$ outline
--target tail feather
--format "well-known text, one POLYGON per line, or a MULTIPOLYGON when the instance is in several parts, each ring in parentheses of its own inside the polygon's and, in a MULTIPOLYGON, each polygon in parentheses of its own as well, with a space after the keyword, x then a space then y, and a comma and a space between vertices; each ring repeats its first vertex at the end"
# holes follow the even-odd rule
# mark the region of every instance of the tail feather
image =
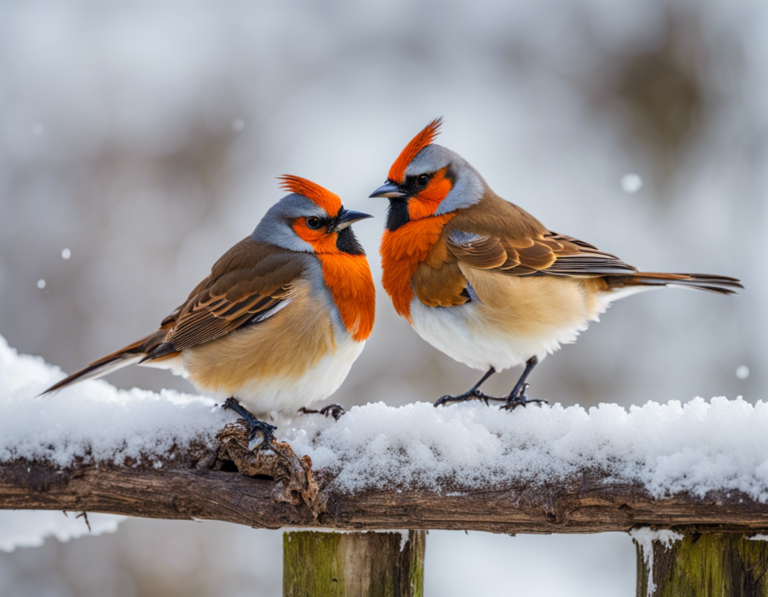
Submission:
POLYGON ((703 274, 681 273, 673 274, 669 273, 637 272, 639 273, 617 276, 607 276, 605 279, 610 289, 618 291, 634 287, 646 287, 651 288, 665 286, 689 288, 727 295, 737 294, 737 289, 744 288, 739 279, 726 276, 703 274))
POLYGON ((163 342, 167 334, 167 329, 161 329, 117 351, 99 359, 91 363, 82 369, 70 375, 44 391, 40 395, 47 394, 89 379, 96 379, 123 367, 138 362, 163 342))

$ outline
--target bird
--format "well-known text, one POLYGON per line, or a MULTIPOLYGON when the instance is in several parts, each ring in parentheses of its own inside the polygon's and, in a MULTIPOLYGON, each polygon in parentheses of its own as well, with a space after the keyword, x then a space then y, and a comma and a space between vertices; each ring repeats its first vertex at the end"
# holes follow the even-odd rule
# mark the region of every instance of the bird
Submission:
POLYGON ((435 118, 406 145, 388 171, 387 181, 369 196, 389 199, 386 227, 380 245, 384 287, 397 313, 406 319, 421 338, 455 360, 485 373, 475 386, 463 394, 442 396, 434 406, 479 399, 502 401, 502 410, 547 401, 527 398, 527 378, 538 362, 567 343, 571 343, 616 300, 638 292, 667 286, 691 288, 730 296, 743 286, 737 278, 717 275, 644 272, 582 240, 552 231, 525 210, 497 195, 476 169, 454 151, 434 143, 443 121, 435 118), (522 365, 526 366, 508 396, 488 396, 479 388, 494 373, 522 365))
POLYGON ((192 290, 185 302, 159 323, 159 329, 121 349, 95 361, 45 390, 44 394, 99 377, 130 364, 169 369, 188 378, 199 391, 225 400, 224 404, 245 419, 249 427, 249 445, 270 448, 276 427, 259 419, 254 413, 300 410, 340 416, 345 411, 337 404, 318 411, 306 410, 310 403, 330 397, 342 384, 373 330, 375 314, 375 289, 367 258, 350 225, 372 215, 343 208, 340 197, 317 184, 294 175, 279 176, 283 190, 290 192, 268 210, 252 234, 233 246, 213 266, 210 274, 192 290))

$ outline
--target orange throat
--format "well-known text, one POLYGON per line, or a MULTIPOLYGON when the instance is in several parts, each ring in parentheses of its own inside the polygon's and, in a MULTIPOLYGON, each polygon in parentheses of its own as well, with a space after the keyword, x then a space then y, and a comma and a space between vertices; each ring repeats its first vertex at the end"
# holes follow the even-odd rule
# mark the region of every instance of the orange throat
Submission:
POLYGON ((375 316, 375 290, 367 258, 363 255, 354 255, 338 252, 316 254, 321 264, 324 280, 327 286, 331 291, 334 302, 340 313, 343 323, 354 340, 358 342, 366 340, 370 335, 373 327, 375 316))
POLYGON ((432 248, 437 242, 444 227, 456 214, 451 213, 410 221, 394 231, 385 230, 382 238, 381 251, 383 274, 383 286, 390 297, 398 314, 404 317, 411 323, 410 305, 414 295, 411 280, 420 262, 424 261, 432 248))

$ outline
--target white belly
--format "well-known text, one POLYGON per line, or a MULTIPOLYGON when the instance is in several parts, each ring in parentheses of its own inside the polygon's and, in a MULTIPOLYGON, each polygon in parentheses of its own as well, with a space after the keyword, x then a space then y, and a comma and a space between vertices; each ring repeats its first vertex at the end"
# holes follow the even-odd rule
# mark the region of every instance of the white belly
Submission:
POLYGON ((328 398, 338 389, 347 376, 353 364, 363 350, 365 342, 355 342, 348 334, 337 334, 335 350, 329 352, 319 360, 316 365, 307 369, 299 377, 273 377, 269 379, 252 379, 235 388, 229 388, 224 392, 213 392, 215 398, 223 400, 230 396, 234 396, 250 411, 255 414, 275 412, 293 412, 314 402, 328 398))
POLYGON ((434 347, 456 360, 476 369, 486 371, 491 367, 498 371, 521 365, 535 355, 539 360, 559 349, 562 344, 574 342, 580 332, 587 328, 589 320, 585 319, 539 330, 529 329, 523 333, 498 326, 487 320, 478 304, 473 302, 453 307, 427 307, 414 297, 411 307, 412 326, 419 335, 434 347))

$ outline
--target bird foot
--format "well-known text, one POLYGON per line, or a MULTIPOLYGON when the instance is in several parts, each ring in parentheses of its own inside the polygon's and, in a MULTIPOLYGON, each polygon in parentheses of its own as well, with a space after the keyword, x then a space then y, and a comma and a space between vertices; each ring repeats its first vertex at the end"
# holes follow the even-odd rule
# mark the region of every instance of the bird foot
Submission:
POLYGON ((224 408, 230 408, 243 418, 246 422, 249 428, 248 437, 248 449, 252 451, 263 449, 273 451, 274 433, 277 427, 259 420, 236 400, 230 397, 224 403, 224 408))
POLYGON ((528 399, 526 392, 529 386, 529 383, 525 383, 520 386, 515 388, 507 399, 505 404, 500 407, 500 409, 511 411, 520 406, 524 407, 531 403, 544 404, 548 404, 548 401, 543 399, 528 399))
POLYGON ((487 395, 479 390, 471 390, 460 395, 444 395, 432 404, 436 407, 448 405, 448 404, 456 402, 462 402, 470 400, 483 400, 487 406, 490 400, 499 401, 505 401, 508 399, 504 397, 498 397, 487 395))
POLYGON ((262 448, 273 451, 274 433, 277 427, 258 420, 248 421, 249 426, 249 432, 248 437, 249 441, 248 446, 249 450, 254 451, 262 448))
POLYGON ((338 404, 329 404, 319 410, 312 409, 308 409, 304 407, 301 408, 297 411, 302 414, 320 414, 328 417, 330 414, 337 422, 346 412, 343 406, 338 404))

